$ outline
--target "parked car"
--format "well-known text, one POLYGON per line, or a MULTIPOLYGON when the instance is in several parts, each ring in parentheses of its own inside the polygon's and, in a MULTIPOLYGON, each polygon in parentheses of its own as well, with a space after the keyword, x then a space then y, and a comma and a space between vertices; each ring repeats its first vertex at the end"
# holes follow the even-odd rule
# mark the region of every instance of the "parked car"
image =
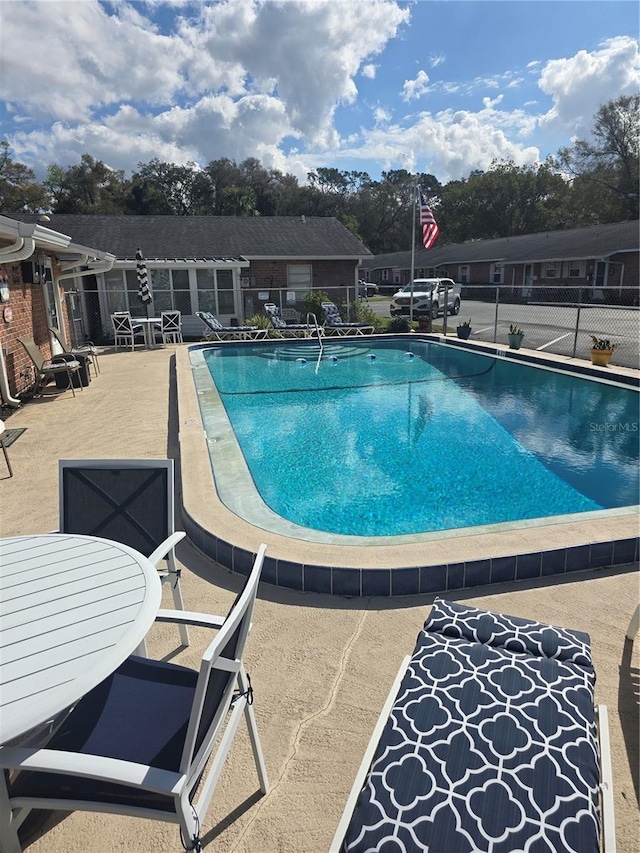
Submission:
POLYGON ((359 280, 358 285, 358 296, 368 298, 375 295, 378 291, 378 287, 375 283, 367 282, 363 280, 359 280))
POLYGON ((411 302, 413 298, 413 315, 417 317, 431 314, 432 318, 444 313, 446 299, 448 314, 455 315, 459 314, 461 303, 461 286, 446 278, 434 278, 432 279, 416 279, 394 294, 390 303, 390 313, 392 317, 399 316, 407 316, 411 314, 411 302))

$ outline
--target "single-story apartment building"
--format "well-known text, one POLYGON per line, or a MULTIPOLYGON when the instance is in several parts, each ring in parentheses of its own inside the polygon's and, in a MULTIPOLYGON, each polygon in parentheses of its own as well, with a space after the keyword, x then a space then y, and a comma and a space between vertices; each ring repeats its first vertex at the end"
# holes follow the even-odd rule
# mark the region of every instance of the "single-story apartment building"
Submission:
MULTIPOLYGON (((580 290, 584 301, 629 302, 638 304, 640 233, 638 220, 617 223, 448 245, 436 246, 429 250, 416 250, 413 261, 414 278, 442 276, 451 278, 463 285, 502 285, 506 294, 526 301, 537 287, 553 288, 566 287, 580 290)), ((382 292, 392 292, 411 281, 411 250, 364 259, 362 266, 363 278, 378 285, 382 292)))
POLYGON ((264 303, 269 301, 302 313, 306 294, 312 289, 322 289, 335 298, 355 299, 361 264, 372 253, 344 226, 333 217, 258 217, 74 215, 52 214, 36 222, 0 216, 0 269, 7 308, 0 327, 2 349, 0 375, 5 374, 3 397, 13 397, 28 387, 32 378, 27 357, 17 339, 21 335, 32 336, 46 357, 57 351, 48 329, 51 325, 61 328, 72 345, 88 339, 102 343, 112 338, 111 313, 127 309, 134 315, 144 315, 145 309, 139 297, 135 252, 140 248, 146 261, 152 297, 149 313, 157 316, 163 310, 181 310, 184 336, 198 338, 204 331, 195 311, 211 311, 226 325, 242 325, 249 317, 262 312, 264 303))
POLYGON ((83 282, 80 289, 86 337, 99 340, 111 333, 110 314, 117 310, 130 310, 134 316, 144 310, 137 295, 136 250, 140 247, 146 263, 153 300, 149 310, 157 315, 163 310, 181 310, 183 333, 189 337, 200 335, 203 327, 195 311, 211 311, 224 325, 242 324, 254 314, 263 313, 262 305, 270 301, 303 312, 305 295, 312 289, 326 290, 351 288, 352 298, 360 275, 361 261, 372 254, 349 230, 333 217, 264 217, 51 215, 49 219, 51 227, 73 235, 75 241, 103 247, 116 257, 111 269, 83 282))

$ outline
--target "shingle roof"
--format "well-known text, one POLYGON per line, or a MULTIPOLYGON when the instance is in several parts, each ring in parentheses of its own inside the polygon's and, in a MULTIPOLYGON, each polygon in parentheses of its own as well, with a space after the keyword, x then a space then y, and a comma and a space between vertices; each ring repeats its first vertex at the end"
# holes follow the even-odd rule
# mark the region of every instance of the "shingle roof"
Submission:
MULTIPOLYGON (((640 248, 640 235, 638 220, 617 223, 488 240, 442 246, 427 250, 421 249, 415 252, 415 268, 443 266, 448 264, 487 261, 518 262, 569 259, 574 260, 598 258, 618 252, 638 252, 640 248)), ((408 268, 411 262, 411 251, 396 253, 368 258, 363 261, 363 269, 408 268)))
POLYGON ((47 227, 71 236, 75 242, 109 251, 118 259, 133 258, 139 245, 146 258, 243 256, 249 259, 260 257, 311 258, 327 258, 331 259, 368 257, 372 254, 351 232, 336 219, 331 217, 281 217, 143 216, 52 214, 47 227))

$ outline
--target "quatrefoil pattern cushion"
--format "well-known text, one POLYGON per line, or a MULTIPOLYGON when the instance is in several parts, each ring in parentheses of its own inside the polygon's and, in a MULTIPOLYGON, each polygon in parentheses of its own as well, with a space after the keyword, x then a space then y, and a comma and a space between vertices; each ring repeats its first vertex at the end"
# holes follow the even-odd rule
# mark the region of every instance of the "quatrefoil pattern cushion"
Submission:
POLYGON ((344 844, 347 851, 455 853, 516 853, 598 853, 600 829, 598 811, 598 757, 594 717, 594 673, 590 663, 589 636, 437 600, 420 636, 358 801, 344 844))

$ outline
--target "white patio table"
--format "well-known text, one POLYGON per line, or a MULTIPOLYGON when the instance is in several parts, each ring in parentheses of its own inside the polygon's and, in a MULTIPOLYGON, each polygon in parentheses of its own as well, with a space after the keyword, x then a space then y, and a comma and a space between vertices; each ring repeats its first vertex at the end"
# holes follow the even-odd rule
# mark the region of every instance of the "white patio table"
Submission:
POLYGON ((162 322, 162 317, 132 317, 132 325, 142 325, 144 334, 146 348, 153 348, 155 345, 155 340, 153 330, 153 326, 162 322))
POLYGON ((61 534, 44 534, 0 539, 0 744, 5 744, 54 718, 110 675, 141 643, 153 623, 161 602, 161 583, 157 570, 142 554, 117 542, 88 536, 61 534))

